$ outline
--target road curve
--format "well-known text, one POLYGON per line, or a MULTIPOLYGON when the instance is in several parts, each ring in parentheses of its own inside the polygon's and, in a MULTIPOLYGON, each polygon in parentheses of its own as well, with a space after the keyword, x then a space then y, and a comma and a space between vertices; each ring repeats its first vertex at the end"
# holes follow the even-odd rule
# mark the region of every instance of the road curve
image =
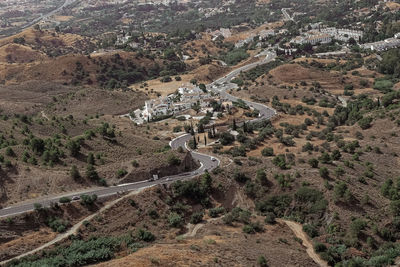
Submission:
MULTIPOLYGON (((163 177, 157 180, 153 181, 148 180, 139 182, 120 185, 107 187, 97 187, 82 191, 56 196, 31 200, 27 203, 23 203, 12 206, 6 208, 0 209, 0 218, 5 217, 13 216, 35 210, 34 209, 34 204, 38 203, 45 207, 49 207, 54 203, 58 203, 61 197, 68 197, 72 199, 74 196, 78 196, 82 194, 95 194, 100 198, 121 193, 161 184, 170 183, 177 180, 183 180, 192 178, 203 173, 207 170, 210 171, 218 166, 220 163, 219 159, 211 156, 193 151, 191 151, 192 157, 200 162, 200 168, 194 171, 171 176, 163 177)), ((255 67, 269 62, 275 59, 276 55, 270 51, 265 58, 257 62, 246 65, 235 70, 227 75, 208 85, 207 88, 222 95, 224 97, 233 101, 237 101, 239 99, 225 92, 227 90, 232 89, 237 87, 237 85, 230 82, 232 78, 239 74, 240 72, 249 70, 255 67)), ((269 119, 276 115, 276 111, 273 109, 262 104, 256 103, 250 101, 244 100, 246 104, 260 111, 260 117, 252 120, 253 121, 264 119, 269 119)), ((181 147, 190 151, 185 144, 193 137, 189 134, 184 134, 170 141, 170 146, 174 149, 181 147)))

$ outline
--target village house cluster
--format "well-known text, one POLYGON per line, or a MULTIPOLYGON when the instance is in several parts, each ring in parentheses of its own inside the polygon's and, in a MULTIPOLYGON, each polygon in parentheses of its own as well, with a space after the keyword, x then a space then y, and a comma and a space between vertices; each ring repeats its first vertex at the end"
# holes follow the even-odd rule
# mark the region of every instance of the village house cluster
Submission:
POLYGON ((358 41, 363 37, 363 32, 361 31, 350 29, 338 29, 334 27, 323 27, 322 28, 320 24, 316 25, 310 25, 311 29, 303 34, 292 39, 291 42, 297 44, 308 44, 315 45, 319 43, 323 44, 326 43, 330 43, 333 39, 346 42, 351 38, 358 41))
POLYGON ((131 118, 137 123, 140 124, 147 121, 157 120, 159 118, 175 115, 183 114, 183 112, 195 107, 199 107, 200 111, 205 113, 210 110, 211 102, 220 100, 208 92, 203 90, 196 86, 191 88, 182 86, 178 89, 176 93, 169 95, 165 97, 160 97, 156 99, 145 101, 145 106, 141 109, 135 110, 135 118, 131 118))
POLYGON ((362 48, 367 49, 371 49, 372 51, 376 51, 380 52, 381 51, 385 51, 389 49, 400 47, 400 33, 396 33, 393 38, 389 38, 382 41, 375 42, 371 43, 366 43, 361 45, 362 48))

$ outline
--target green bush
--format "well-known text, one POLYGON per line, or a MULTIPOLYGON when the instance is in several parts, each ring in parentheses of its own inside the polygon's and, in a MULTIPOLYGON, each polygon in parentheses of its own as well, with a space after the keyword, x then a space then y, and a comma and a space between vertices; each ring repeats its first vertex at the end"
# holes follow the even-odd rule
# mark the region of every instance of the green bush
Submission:
POLYGON ((94 166, 90 164, 87 167, 85 175, 86 175, 86 179, 87 178, 94 181, 98 180, 99 178, 98 174, 94 166))
POLYGON ((204 214, 201 210, 200 212, 196 212, 191 215, 190 223, 195 224, 196 224, 200 223, 203 219, 204 214))
POLYGON ((329 171, 326 167, 322 167, 319 169, 319 173, 321 177, 326 179, 329 178, 329 171))
POLYGON ((385 93, 391 90, 393 86, 393 82, 389 80, 379 79, 380 80, 376 79, 374 83, 373 88, 382 92, 385 93))
POLYGON ((172 166, 179 166, 181 164, 181 160, 176 156, 174 154, 170 154, 168 157, 168 164, 172 166))
POLYGON ((7 147, 5 151, 5 155, 11 157, 15 157, 16 155, 12 148, 11 147, 7 147))
POLYGON ((304 224, 303 227, 303 231, 311 238, 313 238, 319 235, 318 231, 314 225, 308 224, 304 224))
POLYGON ((359 236, 360 232, 366 228, 367 224, 367 222, 361 219, 358 218, 351 222, 350 227, 350 231, 352 235, 352 236, 357 237, 359 236))
POLYGON ((274 213, 272 212, 268 212, 264 215, 266 216, 265 218, 265 222, 269 224, 273 224, 277 221, 275 220, 276 218, 276 217, 274 213))
POLYGON ((88 195, 84 194, 80 196, 80 202, 82 205, 89 206, 93 204, 94 204, 97 199, 97 195, 96 194, 88 195))
POLYGON ((156 239, 155 235, 151 233, 151 232, 141 228, 137 230, 136 237, 140 240, 146 242, 151 242, 155 240, 156 239))
POLYGON ((169 214, 168 218, 168 222, 170 227, 180 228, 181 227, 183 223, 183 219, 178 213, 174 212, 173 212, 169 214))
POLYGON ((225 213, 225 208, 223 207, 218 207, 210 209, 208 213, 210 217, 215 218, 219 216, 221 214, 225 213))
POLYGON ((374 120, 370 117, 366 117, 362 118, 362 119, 358 121, 359 126, 364 130, 370 128, 371 126, 371 122, 374 120))
POLYGON ((75 179, 75 180, 80 178, 81 176, 76 165, 73 165, 71 168, 70 172, 70 176, 74 179, 75 179))
POLYGON ((71 202, 71 198, 67 197, 61 197, 59 200, 60 203, 67 203, 71 202))
POLYGON ((253 226, 251 225, 244 225, 242 229, 244 233, 251 234, 255 234, 256 232, 253 226))
POLYGON ((315 242, 313 248, 314 246, 314 250, 318 253, 325 252, 327 249, 326 245, 318 242, 315 242))
POLYGON ((241 48, 239 49, 235 49, 229 52, 223 57, 223 61, 224 61, 229 65, 235 65, 241 61, 249 57, 249 54, 247 53, 245 49, 241 48))
POLYGON ((308 160, 308 162, 311 167, 314 168, 318 168, 319 163, 318 159, 312 158, 308 160))
POLYGON ((262 156, 269 157, 269 156, 273 156, 274 154, 273 148, 271 147, 268 147, 264 148, 261 152, 262 156))
POLYGON ((125 174, 126 176, 128 172, 124 169, 121 169, 117 170, 116 174, 118 178, 121 178, 125 176, 125 174))
POLYGON ((263 256, 259 256, 257 260, 258 266, 263 267, 268 267, 268 263, 265 257, 263 256))
POLYGON ((47 222, 47 225, 55 232, 61 233, 66 231, 67 227, 69 226, 69 222, 61 219, 60 218, 56 218, 50 217, 47 222))
POLYGON ((244 173, 237 170, 236 170, 233 175, 233 177, 235 180, 236 181, 240 183, 244 183, 249 179, 244 173))
POLYGON ((221 144, 225 146, 228 145, 232 144, 233 143, 235 139, 233 135, 228 132, 223 132, 220 136, 220 140, 221 144))

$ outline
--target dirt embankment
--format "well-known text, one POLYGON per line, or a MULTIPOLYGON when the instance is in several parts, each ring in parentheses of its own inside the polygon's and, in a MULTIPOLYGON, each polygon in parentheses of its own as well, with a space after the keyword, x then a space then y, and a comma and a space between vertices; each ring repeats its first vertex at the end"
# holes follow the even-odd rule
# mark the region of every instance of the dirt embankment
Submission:
POLYGON ((4 261, 32 250, 57 238, 58 234, 48 227, 48 222, 50 218, 57 218, 61 219, 67 223, 67 227, 74 225, 82 219, 97 211, 103 206, 105 202, 111 199, 110 198, 100 200, 94 205, 88 208, 83 206, 78 202, 71 203, 66 205, 61 205, 57 207, 40 211, 36 211, 6 219, 0 220, 0 261, 4 261))
POLYGON ((134 170, 127 175, 124 179, 120 181, 120 184, 140 181, 147 180, 153 177, 153 175, 158 175, 159 178, 178 174, 195 170, 200 167, 199 163, 195 161, 192 157, 190 153, 186 153, 185 155, 181 157, 181 162, 179 165, 167 166, 163 166, 146 170, 144 169, 138 171, 134 170))
POLYGON ((251 235, 243 233, 240 225, 232 226, 227 226, 220 219, 214 221, 206 222, 203 227, 197 229, 196 233, 185 238, 165 240, 143 249, 125 257, 96 265, 101 267, 116 266, 154 266, 155 264, 161 266, 256 266, 258 257, 265 256, 269 266, 319 266, 309 258, 303 246, 294 240, 294 236, 291 230, 284 224, 268 225, 264 227, 264 232, 251 235))

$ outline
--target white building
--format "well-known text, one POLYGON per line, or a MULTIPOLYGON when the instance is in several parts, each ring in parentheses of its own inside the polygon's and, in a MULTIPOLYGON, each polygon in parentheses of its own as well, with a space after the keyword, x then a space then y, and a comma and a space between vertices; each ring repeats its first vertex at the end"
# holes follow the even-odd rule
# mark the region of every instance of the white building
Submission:
POLYGON ((145 101, 145 105, 140 115, 144 120, 152 120, 154 117, 177 113, 192 108, 192 106, 198 103, 203 107, 208 105, 207 99, 210 98, 210 94, 204 92, 198 87, 190 88, 184 87, 180 87, 177 94, 171 94, 166 97, 161 97, 157 99, 145 101))
POLYGON ((330 43, 332 40, 331 36, 328 34, 307 34, 304 36, 299 36, 291 40, 292 43, 300 44, 304 44, 309 43, 312 45, 315 45, 319 43, 323 44, 326 43, 330 43))
POLYGON ((245 39, 243 40, 241 40, 236 43, 235 44, 235 48, 240 48, 249 43, 253 41, 255 36, 253 33, 252 35, 251 35, 245 39))
POLYGON ((361 47, 365 49, 369 49, 373 51, 383 51, 391 49, 400 47, 400 33, 396 33, 393 38, 389 38, 382 41, 375 42, 362 44, 361 47))
POLYGON ((319 32, 320 31, 322 33, 328 34, 330 35, 335 39, 346 42, 351 38, 355 39, 357 41, 361 38, 363 37, 363 32, 361 31, 350 29, 338 29, 334 27, 329 27, 327 28, 320 28, 319 32))
POLYGON ((272 29, 268 30, 261 30, 258 35, 259 35, 259 39, 262 40, 270 36, 274 36, 275 35, 275 31, 272 29))

